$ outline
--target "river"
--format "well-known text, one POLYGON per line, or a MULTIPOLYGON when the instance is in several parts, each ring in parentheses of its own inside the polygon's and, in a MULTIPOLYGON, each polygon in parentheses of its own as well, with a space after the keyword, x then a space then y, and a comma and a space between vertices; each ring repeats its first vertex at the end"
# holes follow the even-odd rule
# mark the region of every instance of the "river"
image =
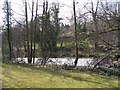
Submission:
MULTIPOLYGON (((64 58, 49 58, 47 62, 47 64, 52 64, 63 65, 67 64, 68 65, 74 65, 75 58, 73 57, 69 58, 71 57, 66 57, 64 58)), ((94 58, 79 58, 78 61, 77 66, 88 66, 92 65, 93 59, 94 58)), ((22 62, 27 63, 28 63, 27 58, 16 58, 16 62, 17 61, 21 63, 24 63, 22 62)), ((35 58, 35 64, 41 64, 41 59, 39 58, 35 58)), ((32 62, 33 64, 33 59, 32 62)))

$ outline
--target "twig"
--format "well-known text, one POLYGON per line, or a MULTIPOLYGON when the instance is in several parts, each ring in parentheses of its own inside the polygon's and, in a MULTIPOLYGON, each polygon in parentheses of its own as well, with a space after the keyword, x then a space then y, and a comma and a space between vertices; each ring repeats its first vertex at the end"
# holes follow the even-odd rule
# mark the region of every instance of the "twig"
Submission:
POLYGON ((109 45, 110 46, 118 48, 117 47, 119 46, 115 46, 102 39, 102 41, 109 45))
POLYGON ((98 34, 108 33, 113 31, 117 31, 120 30, 120 28, 116 28, 118 29, 113 29, 106 31, 101 32, 98 34))
POLYGON ((18 21, 12 16, 13 19, 19 24, 25 27, 27 27, 23 24, 22 24, 18 21))

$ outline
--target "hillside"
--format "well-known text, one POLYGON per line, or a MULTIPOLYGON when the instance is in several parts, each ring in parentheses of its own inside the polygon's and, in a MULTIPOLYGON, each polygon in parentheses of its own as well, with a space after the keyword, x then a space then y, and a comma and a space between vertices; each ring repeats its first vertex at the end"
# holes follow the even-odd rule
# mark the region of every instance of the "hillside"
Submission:
POLYGON ((118 80, 117 78, 107 77, 109 76, 104 76, 92 73, 90 74, 85 72, 81 72, 65 71, 60 72, 59 70, 55 71, 43 68, 44 67, 39 67, 39 69, 35 67, 27 66, 27 67, 16 65, 12 65, 3 64, 3 87, 6 88, 117 88, 118 86, 118 80))

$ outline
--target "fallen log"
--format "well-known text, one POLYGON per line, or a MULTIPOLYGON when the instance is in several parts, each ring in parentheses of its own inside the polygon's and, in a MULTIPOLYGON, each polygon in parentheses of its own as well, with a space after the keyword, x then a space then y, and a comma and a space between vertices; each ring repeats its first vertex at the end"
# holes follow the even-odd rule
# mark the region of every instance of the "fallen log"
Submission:
POLYGON ((119 51, 119 49, 118 49, 115 51, 110 53, 104 57, 93 66, 96 67, 99 63, 100 65, 100 62, 104 60, 111 55, 119 51))

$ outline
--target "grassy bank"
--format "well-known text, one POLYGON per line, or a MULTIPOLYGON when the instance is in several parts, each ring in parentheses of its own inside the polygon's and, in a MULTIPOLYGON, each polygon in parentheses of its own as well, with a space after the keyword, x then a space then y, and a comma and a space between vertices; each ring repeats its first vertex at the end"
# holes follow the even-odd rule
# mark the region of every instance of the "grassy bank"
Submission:
POLYGON ((47 69, 40 68, 38 69, 30 67, 25 67, 17 65, 3 64, 3 87, 6 88, 113 88, 118 87, 118 80, 117 78, 113 78, 96 74, 91 74, 83 72, 78 72, 62 71, 63 72, 49 70, 47 69))

